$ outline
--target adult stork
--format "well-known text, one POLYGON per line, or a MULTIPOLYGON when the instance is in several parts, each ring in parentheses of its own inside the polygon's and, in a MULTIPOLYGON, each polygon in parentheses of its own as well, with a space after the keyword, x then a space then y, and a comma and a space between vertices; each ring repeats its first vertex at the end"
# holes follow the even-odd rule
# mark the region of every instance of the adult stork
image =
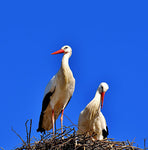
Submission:
POLYGON ((61 123, 61 130, 63 133, 63 115, 64 109, 67 105, 71 98, 73 94, 75 86, 75 80, 73 76, 73 74, 69 66, 69 59, 72 54, 72 50, 71 47, 66 45, 67 46, 64 46, 59 50, 51 54, 55 54, 64 53, 61 64, 61 66, 57 74, 50 80, 45 89, 44 96, 42 104, 42 110, 40 116, 39 125, 37 131, 38 132, 44 132, 45 134, 45 130, 49 130, 53 128, 53 135, 54 133, 54 124, 60 113, 61 113, 61 119, 60 117, 61 123))
POLYGON ((100 106, 102 110, 104 98, 105 93, 109 88, 108 84, 104 82, 102 82, 99 86, 96 92, 95 96, 91 102, 87 105, 85 109, 81 111, 79 118, 78 125, 78 129, 77 133, 80 134, 86 133, 86 134, 90 136, 94 134, 93 139, 94 140, 101 140, 107 137, 108 133, 108 128, 106 124, 106 121, 101 111, 100 110, 100 106))

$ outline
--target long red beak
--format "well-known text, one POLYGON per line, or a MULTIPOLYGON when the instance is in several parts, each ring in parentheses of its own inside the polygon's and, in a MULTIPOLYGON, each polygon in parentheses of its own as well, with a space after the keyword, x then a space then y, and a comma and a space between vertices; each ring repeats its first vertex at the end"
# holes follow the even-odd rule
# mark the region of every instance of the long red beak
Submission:
POLYGON ((64 51, 65 50, 61 49, 55 52, 51 53, 52 55, 57 54, 64 53, 64 51))
POLYGON ((105 92, 102 92, 101 95, 101 110, 103 107, 103 105, 105 92))

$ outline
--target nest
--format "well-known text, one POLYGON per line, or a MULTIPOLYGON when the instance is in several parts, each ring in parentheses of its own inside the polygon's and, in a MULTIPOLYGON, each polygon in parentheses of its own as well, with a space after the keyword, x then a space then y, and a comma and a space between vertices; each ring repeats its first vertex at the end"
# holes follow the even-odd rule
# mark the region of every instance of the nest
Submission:
POLYGON ((140 148, 133 146, 134 142, 133 140, 132 142, 126 141, 118 142, 120 141, 114 141, 114 139, 108 139, 93 141, 91 136, 86 136, 86 134, 78 135, 77 136, 75 128, 71 126, 69 127, 64 127, 64 130, 62 134, 60 128, 54 136, 51 132, 47 132, 45 136, 45 134, 42 135, 41 133, 41 139, 39 140, 37 140, 34 136, 33 139, 30 139, 31 130, 32 120, 30 123, 30 129, 28 133, 27 122, 26 124, 27 142, 26 142, 13 130, 21 139, 23 143, 21 147, 14 149, 17 150, 27 150, 25 149, 32 150, 109 150, 123 150, 121 149, 128 150, 139 150, 140 148))

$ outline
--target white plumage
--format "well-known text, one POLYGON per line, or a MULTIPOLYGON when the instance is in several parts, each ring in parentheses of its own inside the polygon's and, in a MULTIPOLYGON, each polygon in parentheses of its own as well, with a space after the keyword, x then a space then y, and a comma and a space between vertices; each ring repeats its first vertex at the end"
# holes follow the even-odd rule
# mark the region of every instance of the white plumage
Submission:
POLYGON ((69 66, 69 59, 72 53, 72 51, 71 47, 67 46, 63 46, 61 49, 51 54, 55 54, 64 53, 62 60, 61 67, 56 75, 54 76, 53 77, 47 85, 45 89, 43 101, 42 105, 42 109, 39 122, 39 126, 37 130, 39 132, 45 132, 45 130, 49 130, 53 128, 53 134, 54 132, 54 124, 60 113, 62 113, 61 116, 61 128, 63 128, 63 115, 64 109, 67 105, 73 94, 75 86, 75 80, 73 76, 73 74, 69 66))
POLYGON ((93 136, 93 140, 101 140, 107 137, 108 133, 108 128, 106 124, 106 121, 101 111, 100 112, 100 107, 102 108, 103 106, 103 102, 105 93, 109 88, 109 87, 106 82, 102 82, 99 86, 96 92, 95 96, 91 102, 86 106, 84 110, 81 111, 79 118, 78 125, 78 129, 77 133, 80 134, 87 133, 85 134, 92 136, 90 135, 95 134, 95 136, 93 136))

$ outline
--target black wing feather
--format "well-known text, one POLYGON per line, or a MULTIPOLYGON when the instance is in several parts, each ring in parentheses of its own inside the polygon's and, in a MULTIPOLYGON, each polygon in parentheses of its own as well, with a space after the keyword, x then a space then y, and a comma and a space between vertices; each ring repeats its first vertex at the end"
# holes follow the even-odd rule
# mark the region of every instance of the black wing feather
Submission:
POLYGON ((43 128, 42 127, 43 118, 44 112, 46 109, 50 101, 50 97, 52 96, 55 91, 55 88, 53 92, 48 92, 45 96, 43 100, 42 106, 42 110, 40 115, 39 126, 37 130, 37 132, 42 132, 40 133, 44 132, 45 134, 45 129, 43 128))
POLYGON ((102 131, 103 139, 107 138, 107 137, 109 134, 108 127, 106 125, 106 131, 104 128, 102 131))

